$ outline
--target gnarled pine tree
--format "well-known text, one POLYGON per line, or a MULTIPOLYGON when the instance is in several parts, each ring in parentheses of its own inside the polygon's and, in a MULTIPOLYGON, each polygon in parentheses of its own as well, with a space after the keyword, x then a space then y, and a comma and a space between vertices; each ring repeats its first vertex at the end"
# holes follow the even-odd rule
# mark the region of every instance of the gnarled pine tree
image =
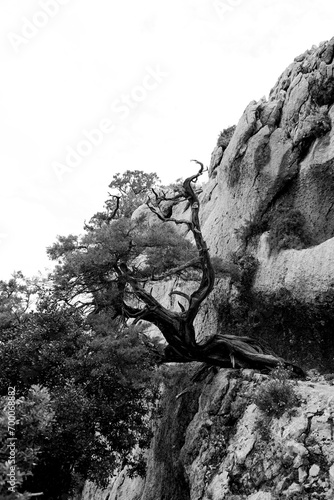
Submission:
POLYGON ((118 276, 119 281, 130 286, 135 296, 145 306, 141 308, 135 307, 124 300, 123 305, 124 315, 129 318, 134 318, 135 322, 144 320, 156 325, 163 335, 168 344, 164 352, 163 362, 185 362, 198 361, 219 367, 250 368, 265 370, 269 370, 280 364, 291 368, 296 375, 303 376, 303 371, 297 366, 290 363, 275 355, 252 337, 217 334, 204 342, 197 342, 194 321, 204 300, 209 296, 214 286, 215 275, 207 246, 202 234, 199 219, 200 202, 195 189, 194 184, 203 171, 203 164, 196 162, 201 166, 199 172, 185 180, 181 191, 173 198, 167 198, 164 193, 160 194, 154 191, 155 199, 150 199, 147 204, 151 211, 163 222, 173 222, 177 224, 186 224, 193 235, 198 253, 200 259, 192 259, 188 266, 193 265, 195 261, 200 262, 201 278, 198 288, 189 296, 179 291, 171 292, 188 298, 188 307, 184 308, 180 303, 180 312, 171 311, 160 304, 145 288, 132 269, 125 264, 115 264, 114 269, 118 276), (166 200, 176 202, 188 200, 191 211, 191 216, 189 220, 179 220, 172 217, 166 217, 160 207, 166 200))

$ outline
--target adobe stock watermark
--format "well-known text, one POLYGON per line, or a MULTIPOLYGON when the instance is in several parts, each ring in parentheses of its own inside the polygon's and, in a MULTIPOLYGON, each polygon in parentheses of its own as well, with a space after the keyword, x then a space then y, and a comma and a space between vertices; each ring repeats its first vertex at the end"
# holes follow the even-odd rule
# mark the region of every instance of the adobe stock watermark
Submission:
POLYGON ((168 75, 158 64, 154 67, 145 67, 146 73, 139 84, 133 86, 129 92, 123 93, 111 103, 110 110, 113 114, 113 118, 107 116, 99 120, 98 124, 94 128, 89 130, 85 129, 81 131, 82 137, 75 146, 66 146, 66 151, 64 161, 53 161, 51 165, 59 181, 63 180, 64 175, 72 172, 89 156, 104 142, 105 137, 115 132, 119 123, 123 122, 149 97, 150 93, 156 90, 163 82, 168 75))
POLYGON ((244 1, 245 0, 213 0, 213 6, 220 19, 221 20, 225 20, 227 15, 228 14, 235 10, 235 8, 240 6, 244 1))
POLYGON ((7 419, 8 441, 7 447, 8 453, 7 465, 8 469, 7 478, 8 485, 8 490, 12 493, 16 493, 16 488, 17 484, 16 477, 16 414, 16 391, 15 387, 8 387, 7 406, 7 419))
POLYGON ((18 53, 22 47, 26 46, 32 40, 39 35, 40 31, 46 27, 51 19, 55 17, 60 11, 62 6, 66 5, 72 0, 40 0, 39 3, 40 10, 37 10, 29 20, 27 17, 22 17, 22 24, 20 29, 20 33, 10 32, 7 35, 8 40, 16 53, 18 53))

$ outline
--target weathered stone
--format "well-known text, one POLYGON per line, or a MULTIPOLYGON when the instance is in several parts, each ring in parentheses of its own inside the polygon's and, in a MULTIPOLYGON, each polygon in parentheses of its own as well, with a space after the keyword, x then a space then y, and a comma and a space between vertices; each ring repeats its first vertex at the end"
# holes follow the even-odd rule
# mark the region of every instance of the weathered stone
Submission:
POLYGON ((305 52, 304 53, 300 55, 295 57, 294 61, 299 62, 303 61, 305 58, 307 54, 307 51, 305 52))
POLYGON ((333 279, 334 271, 334 237, 314 247, 300 250, 286 250, 276 255, 270 255, 266 233, 261 238, 257 256, 261 264, 256 277, 255 288, 259 290, 267 291, 269 282, 271 291, 282 289, 290 290, 294 295, 306 300, 313 299, 321 292, 327 291, 333 279))
POLYGON ((298 469, 298 477, 299 483, 304 483, 304 482, 306 479, 308 475, 306 470, 302 467, 298 469))
POLYGON ((289 496, 300 493, 302 490, 300 485, 296 483, 294 483, 283 493, 288 496, 289 496))
POLYGON ((334 488, 334 464, 332 465, 331 466, 329 470, 329 476, 332 487, 334 488))
POLYGON ((272 101, 263 105, 263 109, 261 110, 260 119, 262 124, 271 127, 275 128, 279 124, 281 116, 283 106, 285 98, 285 93, 282 89, 278 100, 272 101))
POLYGON ((299 469, 303 463, 304 462, 302 456, 298 455, 297 455, 294 460, 293 462, 293 466, 295 469, 299 469))
MULTIPOLYGON (((317 382, 312 383, 300 382, 297 389, 300 394, 302 403, 295 410, 294 415, 284 415, 278 419, 268 420, 250 400, 250 395, 255 394, 267 379, 253 380, 246 376, 239 378, 233 370, 221 369, 210 383, 204 384, 198 402, 197 411, 192 418, 185 414, 188 402, 184 401, 182 414, 175 410, 190 393, 186 393, 173 402, 172 416, 164 425, 173 426, 176 430, 188 417, 190 421, 185 429, 182 449, 178 456, 178 470, 189 486, 189 491, 185 497, 191 500, 228 500, 232 498, 249 499, 273 499, 283 493, 287 495, 300 494, 301 486, 314 484, 320 479, 321 473, 318 463, 310 466, 308 474, 305 464, 298 468, 298 484, 296 480, 296 471, 288 464, 298 457, 309 459, 308 442, 303 434, 308 426, 308 408, 317 408, 319 414, 333 403, 333 386, 317 382), (270 432, 263 439, 262 434, 269 427, 270 432), (258 490, 254 493, 254 484, 258 490)), ((149 469, 144 490, 142 482, 136 483, 125 478, 124 474, 103 493, 86 486, 84 500, 104 500, 107 492, 111 493, 110 500, 161 500, 165 498, 172 500, 180 500, 168 495, 168 484, 161 485, 162 471, 166 466, 158 449, 151 448, 149 469)), ((312 442, 321 444, 317 452, 323 466, 321 470, 328 471, 330 482, 334 484, 334 443, 330 439, 330 428, 328 422, 322 421, 322 415, 312 415, 312 421, 308 431, 308 437, 312 442)), ((159 429, 160 437, 174 431, 169 427, 159 429)), ((164 444, 164 456, 168 455, 171 444, 167 440, 164 444)), ((321 482, 323 490, 330 493, 330 483, 321 482)), ((174 387, 168 390, 176 394, 181 390, 174 387)), ((171 394, 166 393, 165 397, 170 399, 171 394)))
POLYGON ((309 475, 312 477, 316 477, 318 476, 320 471, 320 467, 316 464, 313 464, 309 470, 309 475))
POLYGON ((221 146, 217 146, 213 151, 211 156, 211 160, 209 169, 208 173, 209 177, 212 177, 216 168, 218 167, 223 155, 223 149, 221 146))
POLYGON ((331 64, 332 60, 333 62, 334 49, 333 45, 329 45, 324 56, 324 60, 326 64, 331 64))
POLYGON ((131 478, 127 476, 125 468, 118 477, 111 480, 110 486, 105 490, 101 490, 93 482, 86 482, 82 495, 83 500, 104 500, 108 497, 108 500, 140 500, 143 490, 145 481, 142 478, 138 477, 131 478))
POLYGON ((333 43, 329 42, 327 47, 322 56, 323 59, 326 64, 330 64, 332 62, 334 54, 334 48, 333 43))
POLYGON ((308 454, 308 452, 304 445, 300 443, 293 440, 289 441, 287 441, 286 444, 287 449, 294 455, 296 455, 300 457, 303 457, 308 454))
POLYGON ((325 62, 323 61, 321 61, 319 68, 320 74, 324 76, 326 76, 327 72, 327 67, 325 62))
POLYGON ((229 482, 229 475, 227 471, 225 471, 220 474, 216 475, 213 480, 209 486, 207 490, 207 497, 211 500, 220 500, 223 498, 229 498, 227 496, 230 492, 228 484, 229 482))
POLYGON ((264 492, 260 491, 262 492, 255 493, 247 497, 247 500, 272 500, 273 498, 273 497, 270 492, 264 492))

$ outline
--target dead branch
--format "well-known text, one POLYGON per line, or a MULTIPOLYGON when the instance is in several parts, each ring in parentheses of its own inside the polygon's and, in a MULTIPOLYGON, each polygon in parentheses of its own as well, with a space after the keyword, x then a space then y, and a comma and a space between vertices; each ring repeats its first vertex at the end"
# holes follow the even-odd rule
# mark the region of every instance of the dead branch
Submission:
POLYGON ((149 199, 146 203, 146 204, 152 213, 153 213, 163 222, 172 222, 176 224, 184 224, 189 225, 187 226, 191 228, 191 223, 189 220, 183 219, 178 219, 167 217, 165 217, 162 213, 160 209, 160 207, 158 211, 151 203, 149 199))
POLYGON ((190 298, 189 295, 183 292, 179 291, 175 290, 177 291, 171 291, 169 294, 170 296, 175 295, 179 295, 185 298, 190 302, 190 298))
POLYGON ((111 215, 109 216, 108 217, 109 220, 113 220, 117 214, 117 213, 119 210, 120 205, 120 201, 121 197, 117 195, 111 195, 109 192, 108 194, 114 198, 116 198, 116 205, 111 215))
POLYGON ((172 222, 176 224, 186 224, 192 233, 199 257, 160 276, 155 281, 165 278, 176 272, 180 272, 194 264, 200 263, 201 279, 198 287, 190 296, 177 290, 172 291, 170 295, 180 295, 188 301, 188 308, 179 303, 182 312, 176 312, 166 309, 153 297, 152 293, 147 292, 142 284, 148 280, 141 280, 135 277, 134 273, 125 265, 116 265, 115 270, 121 280, 129 285, 137 299, 144 304, 144 308, 138 309, 124 303, 124 311, 128 318, 134 318, 136 322, 143 319, 157 325, 169 345, 165 349, 163 361, 183 362, 198 361, 221 367, 271 369, 281 363, 292 367, 295 373, 302 376, 304 371, 274 355, 252 338, 218 334, 203 343, 197 343, 194 322, 202 302, 206 299, 213 289, 215 276, 208 249, 201 231, 199 216, 200 203, 194 184, 204 170, 203 163, 194 160, 200 167, 199 171, 184 181, 182 197, 178 196, 178 200, 188 200, 191 211, 190 221, 183 219, 179 220, 172 217, 164 217, 160 209, 160 204, 166 200, 166 193, 159 194, 154 190, 155 201, 148 200, 146 204, 152 212, 163 222, 172 222))

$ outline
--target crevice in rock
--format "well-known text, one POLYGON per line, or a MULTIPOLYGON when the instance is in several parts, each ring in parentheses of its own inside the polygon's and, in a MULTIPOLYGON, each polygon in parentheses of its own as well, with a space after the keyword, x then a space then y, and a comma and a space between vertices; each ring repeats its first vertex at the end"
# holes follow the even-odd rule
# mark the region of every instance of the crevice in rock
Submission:
POLYGON ((212 196, 213 192, 218 186, 218 181, 214 186, 210 192, 208 196, 208 201, 211 201, 212 196))
POLYGON ((154 440, 152 444, 152 451, 151 466, 148 471, 142 500, 190 500, 189 484, 180 457, 180 453, 185 441, 185 434, 187 427, 198 410, 198 401, 203 382, 191 383, 191 377, 197 364, 192 369, 187 365, 171 372, 166 382, 167 386, 161 404, 161 420, 157 423, 154 440), (176 396, 185 390, 181 397, 176 396))
POLYGON ((330 205, 329 209, 328 209, 325 217, 326 217, 327 220, 330 213, 333 208, 334 204, 334 202, 330 205))

